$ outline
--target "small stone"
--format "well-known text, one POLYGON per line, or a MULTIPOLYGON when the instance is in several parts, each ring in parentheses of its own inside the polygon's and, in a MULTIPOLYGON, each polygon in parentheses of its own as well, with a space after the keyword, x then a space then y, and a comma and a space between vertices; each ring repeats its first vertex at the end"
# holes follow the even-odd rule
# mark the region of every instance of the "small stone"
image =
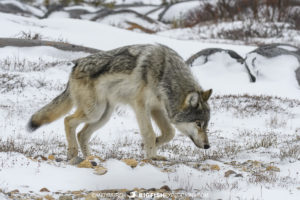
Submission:
POLYGON ((55 156, 54 155, 50 155, 49 154, 48 159, 54 161, 55 160, 55 156))
POLYGON ((51 195, 47 195, 43 197, 47 200, 55 200, 55 197, 54 199, 51 195))
POLYGON ((274 166, 268 166, 266 169, 266 171, 269 171, 280 172, 280 169, 278 167, 274 166))
POLYGON ((97 162, 93 161, 90 161, 93 167, 94 165, 94 167, 97 166, 97 162))
POLYGON ((47 188, 43 188, 39 190, 41 191, 39 192, 50 192, 47 188))
POLYGON ((165 168, 161 170, 161 172, 168 173, 174 172, 171 170, 173 169, 165 168))
POLYGON ((247 172, 249 171, 246 167, 242 167, 242 171, 247 172))
POLYGON ((243 177, 243 175, 241 174, 236 174, 235 177, 243 177))
POLYGON ((68 196, 62 195, 64 196, 60 196, 59 199, 60 200, 73 200, 72 196, 68 196))
POLYGON ((220 169, 221 168, 217 165, 211 165, 210 168, 210 170, 214 170, 219 171, 220 169))
POLYGON ((107 173, 107 169, 101 166, 99 166, 95 168, 94 173, 95 174, 99 175, 103 175, 107 173))
POLYGON ((146 191, 150 192, 153 191, 153 192, 157 190, 156 188, 150 188, 146 191))
POLYGON ((82 168, 91 168, 94 166, 92 164, 89 160, 85 160, 81 162, 77 165, 77 167, 82 168))
POLYGON ((138 164, 138 162, 134 159, 123 159, 121 160, 129 166, 133 168, 137 166, 138 164))
POLYGON ((254 166, 259 167, 263 164, 259 161, 254 160, 253 163, 254 166))
POLYGON ((153 163, 151 159, 143 159, 142 162, 152 164, 153 163))
POLYGON ((300 187, 297 187, 297 190, 300 190, 300 187))
POLYGON ((62 162, 64 160, 61 158, 56 158, 55 161, 58 162, 62 162))
POLYGON ((228 177, 233 174, 236 174, 236 172, 232 170, 229 170, 225 172, 224 177, 228 177))
POLYGON ((166 191, 170 191, 172 190, 168 187, 170 186, 165 185, 160 188, 161 189, 166 191))
POLYGON ((200 164, 196 163, 198 164, 194 164, 193 167, 197 169, 202 165, 200 164))

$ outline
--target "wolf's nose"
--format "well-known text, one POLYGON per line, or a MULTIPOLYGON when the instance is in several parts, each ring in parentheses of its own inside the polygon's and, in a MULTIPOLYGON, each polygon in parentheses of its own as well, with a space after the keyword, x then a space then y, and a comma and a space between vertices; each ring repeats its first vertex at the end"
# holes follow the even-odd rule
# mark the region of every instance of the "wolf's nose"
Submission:
POLYGON ((210 145, 206 144, 204 145, 204 149, 209 149, 210 147, 210 145))

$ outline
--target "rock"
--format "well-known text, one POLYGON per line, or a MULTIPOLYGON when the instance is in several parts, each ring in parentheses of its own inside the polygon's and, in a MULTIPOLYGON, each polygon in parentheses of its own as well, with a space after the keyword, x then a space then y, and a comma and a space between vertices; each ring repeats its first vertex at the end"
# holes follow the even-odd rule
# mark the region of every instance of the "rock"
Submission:
POLYGON ((101 166, 99 166, 95 168, 94 173, 95 174, 99 175, 103 175, 107 173, 107 169, 101 166))
POLYGON ((169 168, 165 168, 161 170, 161 172, 168 173, 172 173, 173 171, 173 170, 169 168))
POLYGON ((134 159, 123 159, 121 160, 129 166, 133 168, 137 166, 138 164, 138 162, 134 159))
POLYGON ((300 190, 300 187, 297 187, 297 190, 300 190))
POLYGON ((19 190, 17 189, 14 190, 10 192, 12 194, 19 193, 19 190))
POLYGON ((233 177, 243 177, 243 175, 241 174, 237 174, 233 177))
POLYGON ((56 158, 55 161, 58 162, 62 162, 64 160, 61 158, 56 158))
POLYGON ((73 191, 70 193, 77 195, 81 194, 83 191, 73 191))
POLYGON ((85 160, 81 162, 77 165, 77 167, 82 168, 93 168, 93 167, 92 163, 88 160, 85 160))
POLYGON ((33 158, 36 160, 41 160, 46 161, 47 159, 47 158, 41 155, 38 155, 33 158))
POLYGON ((269 171, 280 172, 280 169, 278 167, 274 166, 268 166, 266 169, 266 171, 269 171))
POLYGON ((119 191, 120 193, 124 193, 128 192, 128 189, 120 189, 119 191))
POLYGON ((105 160, 98 156, 92 155, 90 157, 89 155, 86 159, 90 161, 93 161, 91 160, 95 161, 100 160, 98 161, 104 162, 105 160))
POLYGON ((225 172, 224 177, 228 177, 233 174, 236 174, 236 172, 232 170, 229 170, 225 172))
POLYGON ((47 195, 43 197, 47 200, 55 200, 55 197, 54 199, 51 195, 47 195))
POLYGON ((47 188, 43 188, 39 190, 41 191, 39 192, 50 192, 47 188))
POLYGON ((72 196, 68 196, 62 195, 64 196, 60 196, 59 199, 60 200, 73 200, 72 196))
POLYGON ((168 187, 170 186, 165 185, 160 188, 161 189, 166 191, 170 191, 172 190, 168 187))
POLYGON ((97 162, 93 161, 90 161, 92 165, 92 166, 96 167, 97 166, 97 162))
POLYGON ((210 170, 214 170, 219 171, 220 169, 221 168, 217 165, 211 165, 210 168, 210 170))
POLYGON ((85 200, 98 200, 98 198, 96 194, 97 193, 92 193, 94 192, 90 193, 85 197, 85 200))
POLYGON ((150 192, 154 192, 158 189, 154 188, 150 188, 146 191, 150 192))
POLYGON ((54 161, 55 160, 55 156, 54 155, 50 155, 49 154, 48 159, 54 161))

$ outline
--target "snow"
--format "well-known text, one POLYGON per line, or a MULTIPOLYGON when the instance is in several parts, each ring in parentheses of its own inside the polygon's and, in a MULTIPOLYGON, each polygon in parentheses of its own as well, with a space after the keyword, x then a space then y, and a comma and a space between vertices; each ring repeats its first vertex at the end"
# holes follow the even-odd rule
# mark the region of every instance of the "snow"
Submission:
POLYGON ((170 7, 164 15, 163 17, 163 21, 168 21, 168 22, 177 20, 185 18, 187 13, 191 12, 191 10, 195 9, 200 6, 200 2, 198 1, 193 1, 189 2, 185 2, 176 4, 170 7))
POLYGON ((2 0, 1 3, 4 4, 12 4, 16 6, 22 10, 26 11, 30 11, 28 12, 32 13, 37 16, 41 17, 45 14, 42 11, 34 7, 27 5, 15 0, 2 0))
POLYGON ((280 48, 290 51, 297 51, 298 49, 294 47, 285 45, 281 45, 277 47, 280 48))
POLYGON ((79 190, 88 188, 90 190, 108 189, 121 188, 125 185, 131 189, 138 187, 150 188, 162 183, 162 180, 167 180, 167 176, 151 165, 146 165, 142 167, 139 166, 133 169, 131 167, 120 161, 114 160, 109 160, 105 163, 105 167, 111 169, 106 174, 100 177, 93 174, 92 169, 79 169, 74 166, 65 166, 63 167, 55 166, 45 163, 35 162, 19 154, 5 154, 1 153, 1 158, 5 159, 8 163, 14 162, 19 164, 12 166, 4 166, 0 172, 1 180, 5 180, 8 190, 13 190, 17 188, 23 192, 27 192, 30 190, 39 191, 42 185, 51 191, 65 190, 79 190))
POLYGON ((137 4, 142 3, 147 4, 158 5, 159 5, 163 2, 160 0, 107 0, 106 2, 108 3, 113 2, 111 3, 116 3, 117 5, 120 4, 137 4))
POLYGON ((69 18, 70 17, 69 13, 62 11, 56 11, 58 12, 54 12, 50 14, 49 18, 69 18))
POLYGON ((50 62, 61 61, 65 61, 67 57, 67 59, 71 60, 75 59, 89 55, 88 53, 80 52, 70 52, 57 49, 53 47, 51 47, 39 46, 34 48, 28 47, 16 48, 18 47, 5 47, 0 49, 0 60, 8 58, 9 59, 13 59, 15 58, 19 60, 23 60, 29 57, 30 57, 30 60, 34 62, 39 62, 37 61, 42 60, 50 62))
MULTIPOLYGON (((38 195, 41 188, 45 187, 52 192, 76 190, 99 190, 108 189, 159 188, 166 184, 173 190, 181 188, 189 195, 198 195, 207 199, 283 199, 299 199, 300 171, 300 157, 296 150, 299 146, 300 92, 294 73, 299 64, 295 57, 286 55, 268 59, 255 54, 248 54, 246 61, 249 67, 255 57, 255 68, 250 68, 252 73, 257 77, 257 82, 250 83, 245 66, 235 61, 225 53, 217 53, 209 56, 207 63, 197 62, 192 68, 192 72, 204 89, 213 88, 213 96, 210 101, 212 113, 209 128, 210 150, 197 149, 190 140, 177 131, 174 140, 159 150, 159 154, 167 156, 170 161, 142 165, 143 153, 139 131, 133 111, 128 107, 119 107, 105 126, 94 134, 91 143, 92 152, 107 160, 101 163, 109 171, 101 176, 94 174, 93 169, 85 169, 70 165, 65 162, 39 161, 31 157, 42 155, 46 157, 51 154, 62 159, 66 159, 66 153, 63 118, 30 134, 25 130, 25 126, 32 113, 47 103, 64 90, 72 65, 67 64, 72 60, 89 54, 81 52, 68 52, 49 47, 29 47, 23 48, 5 47, 0 49, 0 126, 1 134, 0 143, 4 149, 9 142, 14 142, 19 153, 6 151, 0 153, 0 188, 4 193, 16 189, 24 193, 32 191, 38 195), (265 166, 276 165, 281 171, 270 173, 264 168, 247 167, 247 160, 262 162, 265 166), (130 157, 135 158, 140 162, 137 167, 131 168, 119 159, 130 157), (243 176, 224 178, 224 173, 230 168, 243 176), (218 165, 221 170, 210 170, 211 165, 218 165), (26 63, 20 67, 16 66, 12 63, 26 63), (233 161, 241 165, 228 164, 233 161), (266 179, 260 181, 258 175, 266 179), (164 168, 171 170, 165 173, 164 168), (47 66, 46 63, 55 63, 47 66), (12 64, 6 63, 11 60, 12 64)), ((0 24, 5 28, 0 33, 0 37, 13 37, 22 31, 42 34, 43 38, 55 40, 62 38, 71 43, 104 50, 108 50, 126 45, 148 43, 161 43, 173 48, 185 59, 204 48, 216 48, 231 49, 243 56, 257 47, 252 46, 217 43, 207 43, 197 40, 179 40, 170 38, 171 33, 149 35, 116 28, 103 23, 64 18, 61 14, 49 19, 42 20, 0 13, 0 24)), ((178 33, 187 34, 184 30, 177 29, 178 33)), ((0 193, 0 199, 5 199, 6 195, 0 193)))

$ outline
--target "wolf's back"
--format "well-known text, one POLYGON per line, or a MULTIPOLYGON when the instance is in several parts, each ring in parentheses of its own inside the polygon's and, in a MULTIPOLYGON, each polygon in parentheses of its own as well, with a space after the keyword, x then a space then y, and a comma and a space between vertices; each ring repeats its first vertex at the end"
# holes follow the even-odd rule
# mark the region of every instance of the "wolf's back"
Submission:
POLYGON ((69 86, 67 86, 67 87, 64 92, 63 92, 58 96, 55 98, 48 104, 33 114, 27 126, 29 131, 34 131, 41 126, 52 122, 69 112, 73 106, 70 96, 69 86))

